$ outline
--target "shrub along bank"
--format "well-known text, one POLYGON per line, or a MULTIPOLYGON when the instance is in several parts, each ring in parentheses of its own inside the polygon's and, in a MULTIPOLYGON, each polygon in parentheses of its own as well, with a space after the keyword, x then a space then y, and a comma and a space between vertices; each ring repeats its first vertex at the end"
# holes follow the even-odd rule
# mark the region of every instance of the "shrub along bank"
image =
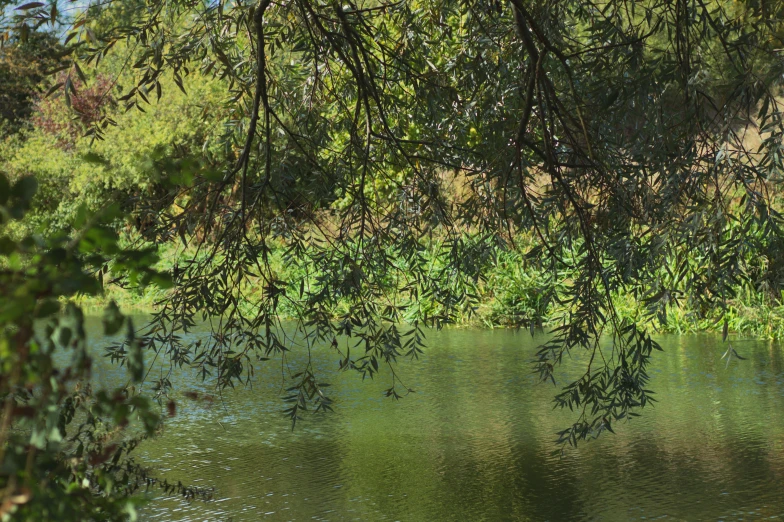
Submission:
MULTIPOLYGON (((558 286, 554 295, 547 292, 554 275, 550 270, 530 261, 521 251, 496 249, 483 270, 483 277, 475 284, 473 305, 454 311, 450 316, 450 325, 461 327, 546 329, 566 309, 557 303, 558 286)), ((775 296, 769 291, 746 286, 736 288, 734 296, 721 306, 706 308, 698 303, 674 299, 663 314, 651 314, 644 299, 636 297, 632 290, 614 295, 616 311, 621 319, 629 319, 646 324, 652 332, 685 334, 701 332, 722 332, 726 324, 727 332, 746 337, 776 340, 784 338, 784 306, 781 296, 775 296)), ((151 284, 141 289, 119 287, 111 283, 113 277, 110 271, 101 276, 105 285, 103 295, 81 297, 81 304, 88 310, 101 308, 112 299, 123 309, 150 313, 167 292, 151 284)), ((313 288, 320 274, 314 267, 290 262, 282 248, 273 248, 269 255, 273 276, 279 281, 288 281, 288 288, 313 288)), ((403 301, 398 305, 405 309, 405 315, 413 317, 416 311, 435 315, 443 312, 444 305, 432 296, 422 296, 416 301, 403 301)), ((178 263, 188 253, 181 246, 165 245, 161 248, 159 270, 173 271, 178 263)), ((283 318, 294 317, 294 311, 289 301, 281 298, 277 313, 283 318)), ((263 295, 263 284, 249 290, 244 306, 253 306, 253 301, 263 295)), ((568 275, 562 272, 558 275, 562 285, 568 284, 568 275)), ((335 317, 344 312, 340 304, 334 309, 335 317)))

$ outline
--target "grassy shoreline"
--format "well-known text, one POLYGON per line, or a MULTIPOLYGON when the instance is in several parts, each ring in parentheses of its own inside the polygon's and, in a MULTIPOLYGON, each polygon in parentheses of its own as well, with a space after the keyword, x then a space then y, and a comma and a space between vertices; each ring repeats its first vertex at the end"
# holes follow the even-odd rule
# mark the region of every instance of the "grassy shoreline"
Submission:
MULTIPOLYGON (((664 334, 691 334, 708 332, 721 333, 726 319, 729 333, 740 337, 773 340, 784 340, 784 305, 759 292, 746 291, 738 291, 738 298, 728 301, 726 311, 716 310, 701 314, 684 306, 671 306, 667 309, 666 324, 652 323, 644 316, 644 306, 629 295, 616 296, 615 307, 620 317, 634 320, 646 325, 653 332, 664 334)), ((463 328, 518 328, 534 310, 540 297, 537 286, 511 282, 507 279, 494 277, 498 274, 491 274, 481 294, 478 306, 474 307, 471 314, 460 314, 450 327, 463 328)), ((144 314, 153 313, 166 291, 151 287, 141 294, 117 287, 108 287, 103 296, 79 298, 78 302, 86 312, 99 312, 113 299, 124 312, 144 314)), ((543 314, 545 327, 550 323, 556 311, 543 314)), ((285 319, 294 317, 284 311, 278 316, 285 319)))

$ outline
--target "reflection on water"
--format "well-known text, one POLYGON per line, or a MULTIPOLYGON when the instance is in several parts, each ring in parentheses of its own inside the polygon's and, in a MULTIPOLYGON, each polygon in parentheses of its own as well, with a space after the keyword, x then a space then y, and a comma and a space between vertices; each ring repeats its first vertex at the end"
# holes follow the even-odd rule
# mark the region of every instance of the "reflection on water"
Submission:
MULTIPOLYGON (((316 355, 323 379, 331 382, 337 413, 307 417, 294 431, 282 412, 280 363, 259 370, 251 388, 230 392, 210 407, 181 399, 177 417, 168 422, 165 434, 141 447, 139 456, 168 478, 195 485, 215 485, 217 500, 190 503, 176 499, 153 499, 142 513, 147 520, 483 520, 621 520, 665 518, 679 520, 740 520, 784 517, 784 376, 781 346, 746 341, 736 346, 749 359, 724 367, 722 342, 712 336, 663 337, 664 353, 657 354, 651 385, 659 402, 639 419, 616 426, 617 436, 607 435, 560 456, 552 455, 554 432, 573 418, 552 408, 553 387, 537 383, 528 363, 538 342, 526 334, 506 331, 451 330, 432 334, 424 359, 401 367, 405 382, 417 392, 397 402, 381 397, 389 379, 362 382, 354 373, 337 374, 337 356, 327 350, 316 355)), ((124 375, 106 364, 98 378, 110 382, 124 375)), ((181 388, 206 389, 195 381, 185 386, 181 388)))

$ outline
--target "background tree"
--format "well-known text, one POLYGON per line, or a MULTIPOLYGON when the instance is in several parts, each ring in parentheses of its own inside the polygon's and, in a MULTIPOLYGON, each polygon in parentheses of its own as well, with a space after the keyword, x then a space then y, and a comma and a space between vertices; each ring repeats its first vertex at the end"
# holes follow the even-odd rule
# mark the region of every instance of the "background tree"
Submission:
POLYGON ((0 118, 0 128, 6 133, 16 130, 23 121, 30 117, 34 107, 37 89, 48 73, 59 66, 65 52, 58 39, 53 34, 44 32, 33 32, 32 34, 28 31, 23 39, 21 34, 4 42, 0 50, 0 118))

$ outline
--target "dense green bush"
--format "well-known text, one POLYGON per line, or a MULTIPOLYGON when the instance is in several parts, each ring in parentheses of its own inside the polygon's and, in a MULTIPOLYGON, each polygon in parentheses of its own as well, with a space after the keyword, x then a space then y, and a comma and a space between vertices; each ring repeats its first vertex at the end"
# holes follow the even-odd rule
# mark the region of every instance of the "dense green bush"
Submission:
POLYGON ((33 210, 26 221, 30 226, 44 230, 63 230, 72 222, 78 209, 84 206, 93 212, 109 201, 123 202, 129 211, 134 207, 127 202, 143 200, 166 190, 166 176, 157 163, 164 158, 168 159, 189 157, 197 153, 208 159, 211 154, 222 153, 224 112, 221 107, 222 86, 220 82, 193 75, 185 84, 186 94, 171 84, 166 98, 160 103, 154 99, 141 111, 134 109, 128 112, 114 100, 116 94, 108 77, 99 75, 89 86, 78 86, 77 95, 72 95, 71 104, 80 106, 82 111, 72 115, 66 108, 62 91, 55 91, 50 98, 39 99, 34 109, 30 126, 19 135, 8 139, 0 147, 0 157, 12 179, 34 175, 40 186, 33 210), (99 113, 115 122, 103 130, 102 140, 84 136, 99 117, 99 113))
POLYGON ((104 309, 104 335, 119 335, 129 374, 128 385, 115 389, 97 389, 91 382, 91 354, 88 350, 82 309, 73 303, 74 297, 97 295, 103 290, 95 271, 110 263, 136 284, 166 286, 167 276, 150 268, 157 258, 151 249, 125 249, 118 246, 118 235, 110 225, 117 217, 117 209, 105 208, 99 213, 80 212, 72 235, 53 233, 47 239, 34 234, 15 239, 6 234, 9 223, 22 219, 34 200, 37 185, 33 177, 22 177, 12 183, 0 172, 0 355, 0 518, 31 521, 52 520, 92 520, 96 521, 133 519, 141 488, 154 484, 190 495, 195 491, 152 479, 144 468, 134 462, 131 453, 140 441, 156 432, 162 421, 157 404, 134 391, 144 374, 143 353, 131 319, 124 316, 112 302, 104 309))

